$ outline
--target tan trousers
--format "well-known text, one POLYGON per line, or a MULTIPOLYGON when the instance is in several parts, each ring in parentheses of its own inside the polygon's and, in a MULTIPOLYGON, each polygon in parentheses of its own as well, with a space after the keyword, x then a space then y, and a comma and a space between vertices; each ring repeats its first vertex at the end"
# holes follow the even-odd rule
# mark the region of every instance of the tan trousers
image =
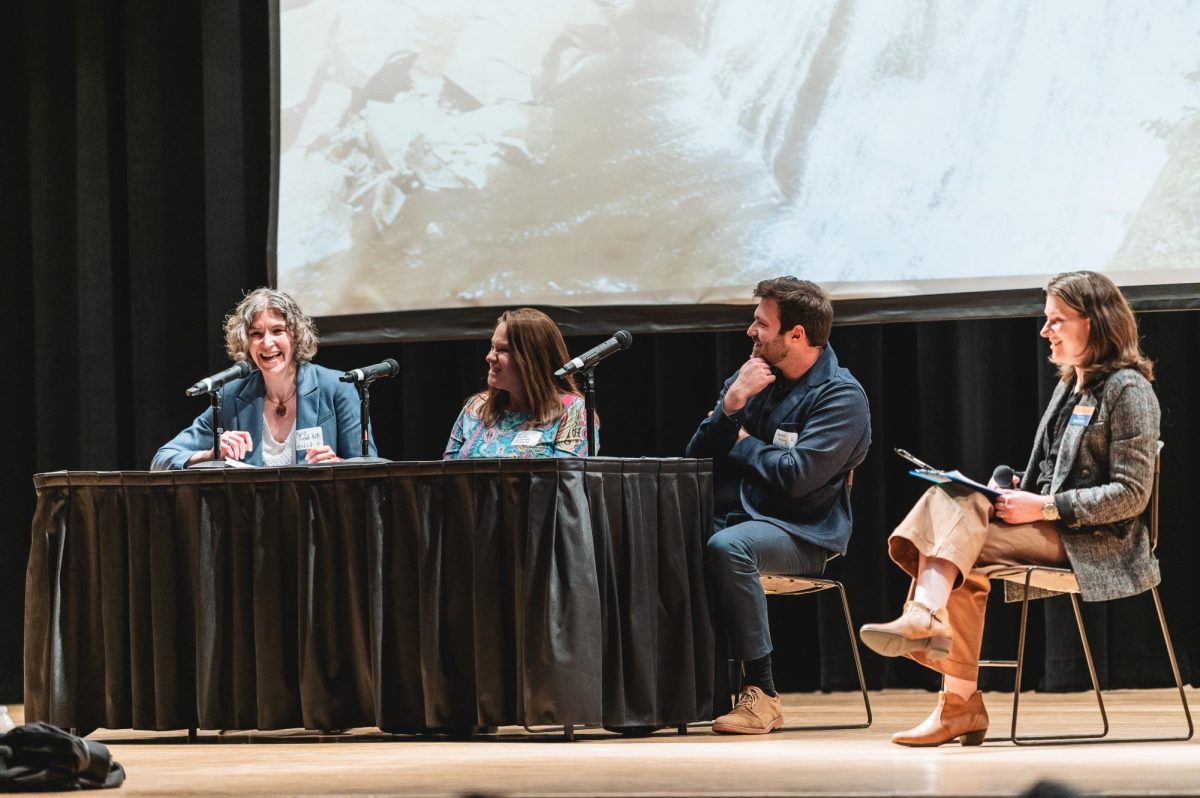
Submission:
POLYGON ((976 680, 990 580, 973 569, 977 566, 1029 564, 1063 566, 1069 562, 1055 523, 1044 521, 1022 524, 1008 524, 993 518, 993 506, 984 495, 966 488, 934 486, 924 494, 889 538, 889 556, 914 580, 909 592, 909 600, 913 598, 921 555, 949 560, 959 571, 947 604, 947 617, 955 638, 949 656, 936 662, 926 660, 922 651, 910 654, 911 658, 938 672, 966 680, 976 680))

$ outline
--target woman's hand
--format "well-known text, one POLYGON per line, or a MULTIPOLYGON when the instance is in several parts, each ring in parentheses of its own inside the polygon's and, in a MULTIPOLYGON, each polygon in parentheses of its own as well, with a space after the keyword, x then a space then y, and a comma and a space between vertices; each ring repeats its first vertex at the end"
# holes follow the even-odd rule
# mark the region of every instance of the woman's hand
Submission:
POLYGON ((314 447, 308 449, 306 455, 306 463, 311 464, 341 462, 342 460, 328 444, 314 447))
POLYGON ((997 518, 1006 523, 1013 524, 1020 524, 1044 520, 1042 509, 1049 497, 1038 493, 1016 490, 1002 490, 1000 496, 995 503, 995 514, 997 518))
MULTIPOLYGON (((220 442, 221 457, 225 459, 242 460, 253 448, 253 442, 249 432, 237 430, 227 430, 221 433, 220 442)), ((212 448, 193 453, 185 464, 189 466, 202 462, 213 460, 212 448)))
POLYGON ((222 458, 242 461, 253 449, 253 441, 249 432, 238 430, 226 430, 221 434, 220 443, 222 458))

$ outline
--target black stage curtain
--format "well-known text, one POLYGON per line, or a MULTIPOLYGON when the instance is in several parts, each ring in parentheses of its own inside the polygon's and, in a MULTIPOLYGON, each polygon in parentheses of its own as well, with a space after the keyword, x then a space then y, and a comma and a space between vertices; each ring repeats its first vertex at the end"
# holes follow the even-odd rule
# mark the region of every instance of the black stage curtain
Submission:
MULTIPOLYGON (((0 396, 10 420, 9 453, 0 468, 6 522, 0 526, 0 700, 20 700, 22 591, 34 497, 30 476, 49 469, 145 469, 155 448, 204 408, 182 389, 222 365, 219 321, 245 289, 265 283, 270 179, 271 91, 270 3, 186 0, 165 5, 147 0, 4 5, 0 13, 3 106, 17 123, 0 125, 0 178, 10 210, 0 218, 4 289, 0 294, 6 361, 0 396)), ((1053 378, 1032 318, 836 327, 833 346, 866 387, 872 402, 875 444, 859 472, 853 500, 857 527, 850 554, 832 568, 846 582, 857 623, 896 615, 906 589, 899 571, 886 560, 883 540, 923 487, 889 451, 899 445, 931 461, 984 478, 1000 461, 1022 467, 1053 378)), ((631 349, 604 364, 597 375, 604 455, 679 455, 722 381, 748 354, 748 340, 738 332, 639 335, 631 349)), ((1162 544, 1165 607, 1188 681, 1200 683, 1200 622, 1185 565, 1198 556, 1186 499, 1194 479, 1190 455, 1200 441, 1192 413, 1200 398, 1189 357, 1200 342, 1200 316, 1190 311, 1143 314, 1144 349, 1158 362, 1163 421, 1162 544)), ((398 459, 437 458, 462 399, 483 384, 485 341, 327 347, 316 358, 327 366, 351 368, 395 356, 403 372, 372 391, 381 454, 398 459)), ((774 601, 778 681, 785 690, 852 687, 849 654, 834 606, 821 598, 774 601)), ((1112 687, 1165 685, 1169 677, 1147 596, 1085 609, 1103 680, 1112 687)), ((1065 599, 1051 599, 1035 617, 1028 683, 1051 689, 1082 689, 1088 682, 1065 599)), ((865 656, 871 686, 934 686, 936 679, 913 664, 865 656)), ((999 655, 1014 648, 1016 610, 993 608, 985 654, 999 655)), ((596 336, 568 340, 575 353, 600 341, 596 336)))
POLYGON ((32 499, 28 477, 35 471, 68 467, 127 468, 144 462, 160 433, 197 409, 181 390, 222 359, 217 325, 244 287, 265 283, 270 174, 270 3, 240 3, 233 0, 70 0, 63 2, 0 4, 0 105, 6 117, 0 128, 0 181, 8 210, 0 216, 0 261, 4 264, 0 306, 5 360, 0 399, 7 411, 11 452, 0 467, 6 521, 0 529, 0 701, 20 699, 22 591, 32 499))

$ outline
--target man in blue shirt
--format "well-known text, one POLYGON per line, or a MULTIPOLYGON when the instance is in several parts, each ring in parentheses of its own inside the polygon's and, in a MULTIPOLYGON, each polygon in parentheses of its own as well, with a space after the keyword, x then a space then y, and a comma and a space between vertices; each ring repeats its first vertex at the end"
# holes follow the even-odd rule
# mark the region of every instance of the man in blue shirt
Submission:
POLYGON ((782 709, 771 675, 771 639, 759 574, 821 575, 828 558, 845 553, 852 528, 846 475, 864 460, 871 439, 869 407, 862 385, 839 363, 828 341, 833 316, 831 303, 819 285, 792 276, 760 281, 753 294, 759 301, 747 333, 754 342, 750 358, 726 382, 712 413, 702 422, 687 447, 688 457, 713 457, 716 483, 714 533, 706 546, 706 565, 731 655, 743 663, 745 675, 734 710, 713 721, 716 732, 765 734, 783 725, 782 709))

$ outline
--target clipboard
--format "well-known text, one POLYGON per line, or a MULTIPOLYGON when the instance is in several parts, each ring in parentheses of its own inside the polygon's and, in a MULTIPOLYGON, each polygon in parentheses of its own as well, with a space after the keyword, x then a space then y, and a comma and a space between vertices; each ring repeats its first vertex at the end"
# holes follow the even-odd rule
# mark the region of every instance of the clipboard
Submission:
POLYGON ((913 464, 917 468, 909 469, 909 473, 914 476, 938 484, 950 482, 962 485, 983 494, 994 504, 1001 494, 996 490, 967 477, 957 470, 946 470, 937 468, 927 463, 901 448, 895 448, 895 453, 913 464))

